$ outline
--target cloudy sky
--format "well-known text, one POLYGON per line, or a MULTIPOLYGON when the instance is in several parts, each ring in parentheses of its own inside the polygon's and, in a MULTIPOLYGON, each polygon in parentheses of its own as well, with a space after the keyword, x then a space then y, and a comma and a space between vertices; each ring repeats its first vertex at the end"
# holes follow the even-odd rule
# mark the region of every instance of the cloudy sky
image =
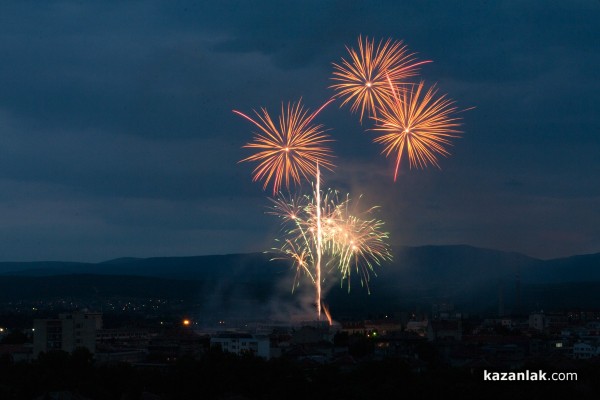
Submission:
POLYGON ((99 261, 125 256, 178 256, 258 251, 271 248, 279 223, 264 213, 268 194, 251 181, 252 165, 236 163, 250 154, 240 147, 252 138, 252 125, 230 112, 233 108, 245 112, 264 106, 270 109, 300 98, 313 109, 331 97, 331 64, 345 56, 345 45, 355 46, 358 34, 402 40, 422 58, 435 61, 422 69, 421 78, 455 99, 459 108, 477 107, 463 114, 463 136, 455 142, 451 157, 441 161, 442 169, 410 170, 405 166, 394 184, 392 161, 384 157, 356 116, 335 102, 318 117, 334 139, 337 169, 324 177, 328 185, 355 195, 363 193, 366 205, 378 204, 394 245, 463 244, 519 252, 544 259, 600 251, 600 1, 446 1, 210 1, 3 2, 0 6, 0 261, 68 260, 99 261))

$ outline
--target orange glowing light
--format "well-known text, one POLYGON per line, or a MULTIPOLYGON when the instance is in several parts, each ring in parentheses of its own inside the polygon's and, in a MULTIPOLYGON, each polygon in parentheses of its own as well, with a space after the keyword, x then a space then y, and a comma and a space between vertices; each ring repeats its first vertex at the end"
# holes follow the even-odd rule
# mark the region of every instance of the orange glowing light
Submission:
POLYGON ((407 48, 402 41, 381 40, 376 47, 373 40, 365 37, 364 42, 360 35, 358 41, 358 51, 353 48, 346 47, 349 54, 349 61, 343 58, 340 64, 334 63, 333 79, 336 83, 330 86, 337 92, 336 96, 343 99, 342 106, 351 102, 351 111, 356 113, 360 108, 360 119, 361 123, 365 112, 370 116, 376 116, 378 108, 387 103, 392 96, 392 92, 387 83, 386 74, 397 85, 405 83, 406 78, 417 75, 418 66, 432 61, 415 62, 414 53, 409 54, 407 48))
POLYGON ((323 303, 322 306, 322 308, 325 314, 328 321, 328 323, 331 327, 333 324, 331 314, 327 305, 323 303))
POLYGON ((436 98, 437 90, 434 85, 425 92, 423 89, 424 83, 420 83, 409 90, 398 91, 390 80, 387 84, 393 92, 393 98, 388 107, 380 108, 380 116, 372 118, 376 124, 372 130, 382 132, 382 134, 374 139, 374 142, 383 144, 384 148, 382 152, 387 157, 394 153, 396 158, 394 181, 396 181, 402 157, 406 153, 409 163, 409 167, 424 168, 429 164, 439 167, 437 155, 447 156, 451 153, 445 148, 451 145, 450 139, 458 137, 461 132, 455 128, 460 126, 460 118, 453 116, 457 110, 452 100, 447 99, 445 95, 436 98))
POLYGON ((189 326, 191 323, 192 322, 188 319, 184 319, 182 322, 184 326, 189 326))
POLYGON ((263 190, 272 182, 274 196, 284 184, 288 189, 291 183, 299 185, 302 178, 309 179, 317 174, 318 165, 330 170, 334 165, 330 160, 333 156, 331 149, 325 145, 332 141, 325 133, 322 125, 311 124, 315 117, 333 100, 330 100, 314 112, 309 114, 308 110, 303 107, 300 102, 288 104, 287 109, 282 105, 281 114, 276 124, 266 109, 262 108, 260 113, 255 110, 257 119, 253 119, 239 111, 233 110, 233 112, 252 122, 259 130, 255 135, 252 142, 245 145, 244 148, 257 149, 257 153, 240 161, 259 162, 253 172, 253 181, 264 180, 263 190))

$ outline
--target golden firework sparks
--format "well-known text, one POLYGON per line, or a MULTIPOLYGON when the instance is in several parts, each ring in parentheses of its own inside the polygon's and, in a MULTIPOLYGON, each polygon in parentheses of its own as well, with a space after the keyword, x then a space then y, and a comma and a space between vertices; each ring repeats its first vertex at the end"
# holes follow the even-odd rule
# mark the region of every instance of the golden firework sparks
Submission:
POLYGON ((450 154, 446 148, 451 145, 450 139, 458 137, 461 132, 455 128, 460 126, 460 118, 452 116, 458 111, 453 102, 444 95, 436 97, 437 91, 434 85, 425 92, 423 88, 425 83, 421 82, 410 90, 397 91, 390 79, 388 85, 393 94, 393 100, 388 106, 380 109, 380 116, 373 118, 376 124, 372 130, 382 132, 382 134, 374 139, 374 142, 383 144, 384 148, 382 152, 387 157, 395 153, 396 161, 394 177, 395 182, 403 155, 405 152, 409 161, 409 167, 425 168, 429 163, 439 168, 438 155, 446 156, 450 154))
MULTIPOLYGON (((374 266, 392 259, 391 251, 387 243, 388 235, 383 229, 383 222, 372 217, 377 207, 373 207, 365 211, 361 211, 356 203, 352 202, 349 196, 341 200, 337 192, 329 190, 324 193, 320 207, 321 235, 322 246, 321 251, 329 271, 339 270, 342 281, 346 280, 350 290, 350 280, 353 270, 360 274, 361 283, 368 288, 369 275, 374 271, 374 266)), ((279 217, 282 221, 285 237, 283 246, 276 250, 291 259, 297 271, 295 285, 302 271, 309 275, 314 284, 318 273, 316 259, 318 252, 318 220, 317 211, 319 207, 315 196, 305 196, 301 199, 280 197, 273 200, 274 205, 269 212, 279 217)))
POLYGON ((354 269, 360 276, 360 282, 369 289, 370 273, 374 271, 374 266, 379 265, 383 261, 390 261, 392 257, 390 249, 387 243, 388 233, 383 230, 384 222, 372 217, 378 207, 372 207, 362 212, 358 206, 358 202, 354 202, 347 196, 345 201, 341 202, 336 209, 335 216, 329 224, 330 249, 334 257, 329 261, 331 268, 335 267, 340 271, 342 280, 348 280, 348 290, 350 290, 351 273, 354 269))
POLYGON ((253 181, 264 180, 263 190, 272 182, 274 196, 284 183, 289 189, 291 183, 299 185, 302 177, 308 179, 317 174, 318 165, 330 169, 334 166, 330 160, 334 155, 326 143, 332 141, 325 133, 322 125, 314 125, 311 121, 333 100, 329 100, 315 112, 311 113, 301 105, 301 101, 294 103, 288 103, 287 108, 282 104, 281 114, 276 125, 266 109, 262 107, 261 112, 255 111, 257 119, 253 119, 237 110, 232 111, 237 114, 252 122, 259 130, 255 135, 252 141, 243 147, 259 150, 257 153, 242 160, 240 162, 250 161, 258 163, 253 172, 253 181))
POLYGON ((375 47, 374 39, 364 38, 364 42, 360 35, 358 41, 358 50, 346 47, 349 54, 349 60, 342 58, 341 64, 334 63, 333 80, 337 82, 330 87, 337 92, 336 96, 343 99, 342 106, 351 102, 351 111, 355 112, 359 110, 361 123, 365 112, 370 116, 376 116, 377 108, 387 103, 393 94, 387 82, 386 75, 396 84, 403 84, 406 78, 417 75, 418 66, 430 62, 426 61, 417 62, 413 53, 409 53, 407 48, 402 41, 383 40, 375 47))
POLYGON ((362 284, 368 287, 369 280, 377 265, 392 259, 387 232, 382 231, 384 223, 371 215, 376 207, 360 212, 348 196, 341 202, 336 191, 320 191, 320 166, 331 170, 333 153, 326 145, 331 141, 322 126, 313 124, 314 118, 331 102, 338 98, 342 99, 342 106, 349 104, 352 112, 360 111, 361 124, 365 114, 375 121, 374 130, 382 133, 373 140, 384 145, 383 155, 396 155, 395 181, 405 151, 411 167, 425 168, 429 164, 439 167, 437 155, 447 156, 451 139, 459 136, 460 118, 455 117, 456 107, 444 95, 436 98, 437 90, 433 87, 424 92, 422 83, 415 85, 406 79, 417 75, 419 66, 432 61, 418 61, 401 41, 381 40, 376 46, 373 38, 358 36, 358 50, 346 46, 349 56, 338 64, 333 64, 334 97, 312 114, 299 103, 282 104, 280 118, 273 120, 266 109, 253 110, 256 116, 252 118, 238 111, 232 111, 254 124, 258 129, 252 141, 244 146, 257 152, 239 162, 258 162, 253 171, 253 181, 264 181, 263 190, 272 184, 274 197, 284 184, 289 190, 291 184, 300 185, 303 178, 313 182, 313 194, 288 200, 283 197, 275 198, 272 213, 280 217, 284 226, 282 245, 278 250, 283 258, 291 259, 296 272, 293 288, 299 283, 300 276, 306 274, 316 289, 317 314, 320 319, 321 306, 331 324, 331 316, 321 300, 322 262, 329 272, 339 271, 342 282, 347 280, 349 291, 351 275, 358 274, 362 284))

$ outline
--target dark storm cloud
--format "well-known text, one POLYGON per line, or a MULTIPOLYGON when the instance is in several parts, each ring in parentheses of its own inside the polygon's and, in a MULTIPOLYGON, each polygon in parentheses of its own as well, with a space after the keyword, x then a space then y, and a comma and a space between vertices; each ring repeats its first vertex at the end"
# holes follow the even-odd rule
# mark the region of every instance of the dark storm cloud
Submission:
POLYGON ((365 194, 365 202, 380 204, 395 244, 463 243, 519 251, 545 257, 600 250, 600 232, 594 224, 600 190, 594 179, 599 175, 600 126, 596 105, 600 103, 600 81, 597 76, 600 3, 596 1, 468 1, 419 1, 187 2, 22 2, 0 5, 0 215, 2 219, 0 259, 46 259, 98 260, 119 256, 181 255, 268 249, 278 226, 264 213, 265 195, 250 179, 251 165, 236 162, 250 153, 240 147, 251 138, 252 125, 231 113, 232 108, 248 113, 262 106, 275 110, 284 102, 301 98, 313 109, 333 95, 329 89, 331 64, 345 55, 344 45, 354 46, 358 34, 401 39, 421 58, 435 61, 422 68, 422 78, 456 100, 459 108, 477 107, 463 114, 465 136, 455 142, 452 158, 441 162, 443 170, 402 171, 397 183, 391 184, 393 162, 378 155, 381 148, 370 143, 374 133, 363 131, 355 116, 333 104, 319 116, 334 138, 338 169, 323 179, 340 190, 365 194))

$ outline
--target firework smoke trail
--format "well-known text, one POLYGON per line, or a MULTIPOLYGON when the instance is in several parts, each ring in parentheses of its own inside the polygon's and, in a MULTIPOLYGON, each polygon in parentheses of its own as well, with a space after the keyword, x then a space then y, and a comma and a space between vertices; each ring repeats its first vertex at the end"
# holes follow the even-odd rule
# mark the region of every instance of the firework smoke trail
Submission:
POLYGON ((454 106, 454 101, 447 99, 445 94, 436 98, 437 90, 434 85, 424 93, 423 89, 424 83, 420 82, 415 88, 401 92, 395 90, 392 81, 387 81, 393 92, 393 100, 388 107, 382 107, 380 111, 380 117, 372 117, 376 124, 372 130, 383 132, 381 136, 375 138, 374 142, 383 144, 385 149, 381 152, 387 157, 396 152, 396 161, 394 181, 396 181, 402 157, 405 151, 409 160, 409 167, 425 168, 429 163, 440 168, 436 155, 449 156, 446 146, 451 146, 450 138, 458 138, 461 131, 456 129, 460 124, 460 117, 453 117, 457 110, 454 106))
POLYGON ((334 69, 332 80, 337 82, 329 87, 337 92, 335 96, 343 99, 342 106, 351 102, 351 113, 360 110, 360 118, 361 124, 365 113, 370 116, 376 116, 378 108, 388 102, 392 95, 386 80, 387 75, 397 85, 404 84, 407 78, 417 75, 418 66, 431 62, 429 60, 417 62, 413 53, 409 54, 407 48, 402 41, 383 40, 375 47, 374 39, 365 38, 364 43, 361 35, 358 39, 358 51, 353 48, 346 47, 349 55, 349 61, 343 58, 340 64, 333 63, 334 69))

